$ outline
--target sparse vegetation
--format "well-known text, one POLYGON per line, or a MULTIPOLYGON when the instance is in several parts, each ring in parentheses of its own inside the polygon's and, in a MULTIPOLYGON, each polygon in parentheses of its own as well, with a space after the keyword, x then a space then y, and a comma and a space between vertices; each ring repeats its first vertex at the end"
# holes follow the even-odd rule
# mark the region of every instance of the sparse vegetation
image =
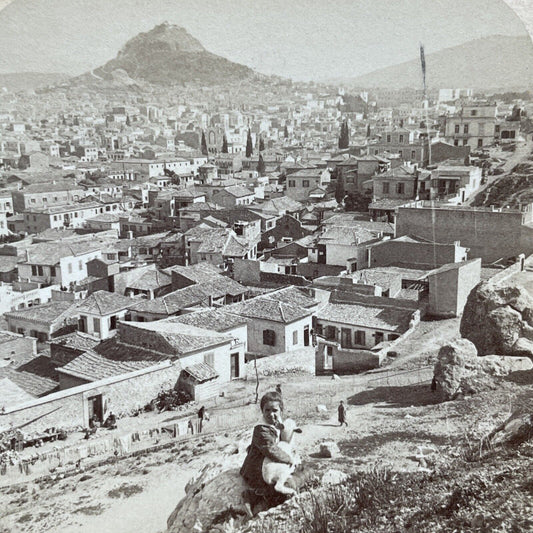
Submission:
POLYGON ((122 484, 121 486, 113 489, 107 493, 110 498, 119 498, 123 497, 127 498, 140 493, 143 491, 143 487, 139 485, 133 484, 122 484))

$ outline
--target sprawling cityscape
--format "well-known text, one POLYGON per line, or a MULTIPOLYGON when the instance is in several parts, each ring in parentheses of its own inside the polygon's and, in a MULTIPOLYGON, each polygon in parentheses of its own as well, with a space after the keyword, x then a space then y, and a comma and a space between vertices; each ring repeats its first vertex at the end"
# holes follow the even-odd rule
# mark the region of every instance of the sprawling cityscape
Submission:
POLYGON ((533 531, 533 496, 530 473, 533 444, 533 46, 530 37, 489 36, 433 54, 413 42, 413 61, 347 80, 301 81, 266 74, 207 51, 197 38, 179 25, 163 22, 127 41, 109 62, 76 76, 29 73, 0 75, 0 278, 0 532, 262 532, 533 531), (521 60, 488 75, 487 50, 521 60))

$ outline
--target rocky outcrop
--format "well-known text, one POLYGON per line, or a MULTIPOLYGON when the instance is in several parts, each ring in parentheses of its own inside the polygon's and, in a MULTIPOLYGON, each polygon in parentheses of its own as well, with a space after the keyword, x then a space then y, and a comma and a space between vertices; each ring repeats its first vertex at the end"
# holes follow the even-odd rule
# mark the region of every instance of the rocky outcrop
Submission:
POLYGON ((179 503, 167 520, 167 533, 197 533, 212 530, 218 521, 223 521, 224 516, 231 517, 237 521, 243 521, 246 515, 242 493, 247 487, 239 474, 239 470, 246 453, 240 453, 225 457, 219 464, 212 463, 205 466, 199 474, 188 483, 185 489, 186 495, 179 503))
POLYGON ((484 372, 493 376, 497 376, 501 377, 506 376, 513 372, 525 371, 533 369, 533 361, 528 357, 509 356, 489 355, 478 357, 481 368, 484 372))
POLYGON ((336 442, 332 441, 327 441, 320 444, 319 453, 319 457, 324 458, 335 458, 340 455, 340 451, 338 446, 336 442))
POLYGON ((436 382, 437 390, 441 395, 443 400, 449 400, 457 397, 494 389, 498 386, 498 378, 506 376, 513 372, 533 369, 533 361, 527 357, 489 355, 479 357, 475 345, 467 339, 460 338, 440 348, 434 371, 434 377, 436 382))
POLYGON ((473 343, 466 339, 458 339, 443 347, 439 350, 437 361, 434 370, 434 375, 437 385, 437 391, 440 392, 444 400, 448 400, 454 398, 464 387, 467 379, 475 377, 479 370, 479 362, 476 348, 473 343))
POLYGON ((526 414, 514 413, 508 419, 489 434, 488 438, 492 447, 499 446, 509 446, 507 447, 517 446, 533 438, 533 414, 525 413, 526 414))
POLYGON ((464 309, 460 330, 461 335, 472 342, 477 348, 479 355, 494 354, 516 356, 528 356, 533 358, 533 312, 533 299, 525 288, 512 282, 503 282, 497 285, 489 281, 481 283, 471 291, 464 309))

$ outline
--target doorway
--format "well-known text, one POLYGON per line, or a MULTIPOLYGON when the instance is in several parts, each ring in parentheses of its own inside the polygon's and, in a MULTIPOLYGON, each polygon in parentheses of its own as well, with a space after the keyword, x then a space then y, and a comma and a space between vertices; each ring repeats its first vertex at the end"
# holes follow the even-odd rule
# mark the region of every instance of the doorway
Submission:
POLYGON ((240 376, 239 353, 234 353, 230 355, 231 369, 231 377, 232 379, 240 377, 240 376))
POLYGON ((98 421, 101 423, 103 422, 103 406, 102 395, 100 394, 88 398, 88 419, 90 420, 96 415, 98 421))
POLYGON ((309 326, 305 326, 304 329, 303 333, 304 341, 304 346, 309 346, 310 340, 310 331, 309 326))

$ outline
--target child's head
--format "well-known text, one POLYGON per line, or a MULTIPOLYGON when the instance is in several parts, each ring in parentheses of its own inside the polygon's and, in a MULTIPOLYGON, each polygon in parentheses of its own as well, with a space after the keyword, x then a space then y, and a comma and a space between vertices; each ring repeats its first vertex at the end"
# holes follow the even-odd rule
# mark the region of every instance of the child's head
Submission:
POLYGON ((275 425, 282 422, 283 402, 281 396, 278 392, 273 391, 267 393, 261 398, 260 405, 264 420, 269 424, 275 425))

